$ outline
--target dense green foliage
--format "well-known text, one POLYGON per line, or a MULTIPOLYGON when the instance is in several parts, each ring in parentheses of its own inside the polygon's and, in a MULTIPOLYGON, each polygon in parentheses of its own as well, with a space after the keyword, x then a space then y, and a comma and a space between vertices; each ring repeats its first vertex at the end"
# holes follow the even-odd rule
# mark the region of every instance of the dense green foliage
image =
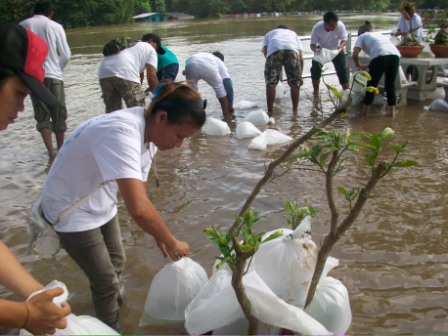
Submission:
MULTIPOLYGON (((400 0, 382 0, 370 1, 348 0, 343 1, 339 0, 233 0, 117 0, 53 0, 55 11, 54 19, 62 24, 67 28, 86 26, 124 23, 133 21, 131 16, 147 12, 181 12, 193 15, 197 17, 216 17, 229 14, 243 13, 285 12, 316 11, 336 10, 345 11, 380 10, 396 10, 400 0)), ((0 22, 17 22, 30 16, 33 8, 34 1, 26 0, 0 0, 0 22)), ((448 8, 448 0, 420 0, 415 2, 418 8, 448 8)))

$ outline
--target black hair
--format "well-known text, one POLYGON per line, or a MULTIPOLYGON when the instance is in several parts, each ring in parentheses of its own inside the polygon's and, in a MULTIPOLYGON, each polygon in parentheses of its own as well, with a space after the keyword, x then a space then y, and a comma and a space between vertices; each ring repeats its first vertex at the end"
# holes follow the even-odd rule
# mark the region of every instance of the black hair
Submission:
POLYGON ((325 23, 330 23, 328 22, 334 21, 338 22, 339 20, 338 16, 335 12, 331 11, 329 11, 324 14, 323 19, 325 23))
POLYGON ((47 0, 40 0, 35 3, 34 10, 34 14, 43 15, 47 16, 48 18, 53 12, 53 7, 51 1, 47 0))
POLYGON ((221 52, 217 51, 213 52, 212 54, 217 57, 222 61, 224 62, 224 56, 221 52))
POLYGON ((281 29, 290 29, 285 25, 279 25, 275 28, 278 29, 280 28, 281 29))
POLYGON ((155 42, 158 46, 157 50, 161 48, 162 43, 161 39, 157 34, 153 33, 148 33, 144 35, 143 35, 141 39, 141 41, 146 42, 151 41, 151 40, 155 42))
POLYGON ((17 75, 13 70, 7 67, 1 66, 0 67, 0 88, 2 87, 5 81, 6 80, 17 75))
POLYGON ((153 98, 153 100, 145 113, 145 117, 147 120, 153 116, 159 110, 167 111, 168 116, 167 116, 169 124, 180 124, 187 123, 201 129, 206 119, 205 107, 206 109, 206 100, 202 100, 198 92, 185 83, 179 83, 171 82, 169 83, 164 83, 153 98))
POLYGON ((371 22, 370 22, 366 20, 365 23, 358 28, 358 36, 363 34, 363 33, 372 31, 372 27, 373 29, 371 22))

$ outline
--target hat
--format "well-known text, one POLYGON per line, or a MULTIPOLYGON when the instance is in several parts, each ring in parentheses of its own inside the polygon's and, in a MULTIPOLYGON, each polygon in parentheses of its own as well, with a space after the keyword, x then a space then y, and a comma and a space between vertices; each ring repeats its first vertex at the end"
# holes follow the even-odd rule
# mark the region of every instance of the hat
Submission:
POLYGON ((54 106, 59 104, 58 100, 43 84, 45 72, 44 67, 44 63, 48 53, 48 47, 44 40, 31 31, 21 26, 13 24, 8 24, 0 23, 0 66, 8 68, 12 70, 23 80, 26 85, 37 98, 46 104, 54 106))

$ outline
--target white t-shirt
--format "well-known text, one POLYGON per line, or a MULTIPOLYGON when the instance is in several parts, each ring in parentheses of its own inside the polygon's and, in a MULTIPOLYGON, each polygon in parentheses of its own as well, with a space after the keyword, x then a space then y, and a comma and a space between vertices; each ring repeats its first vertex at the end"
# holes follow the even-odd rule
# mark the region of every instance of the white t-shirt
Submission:
POLYGON ((301 41, 297 34, 293 31, 289 29, 279 28, 275 28, 277 29, 272 30, 265 35, 263 43, 263 47, 267 46, 267 52, 266 57, 270 56, 270 55, 279 50, 291 50, 297 52, 302 49, 301 41))
POLYGON ((411 33, 416 36, 419 42, 422 42, 423 38, 423 26, 421 17, 416 13, 410 18, 410 20, 409 21, 404 18, 402 14, 397 25, 397 30, 401 31, 402 32, 409 32, 412 30, 416 30, 411 33))
POLYGON ((118 190, 117 179, 130 178, 143 181, 147 180, 152 160, 157 148, 151 142, 149 149, 144 142, 144 136, 145 124, 143 107, 135 107, 106 114, 99 115, 78 126, 67 139, 58 154, 45 181, 42 194, 42 205, 45 216, 51 223, 56 223, 60 214, 84 197, 91 196, 71 214, 54 226, 57 232, 80 232, 100 227, 113 218, 117 212, 117 194, 118 190))
POLYGON ((114 77, 120 78, 134 82, 139 83, 141 82, 140 75, 144 70, 147 64, 152 65, 157 71, 157 54, 154 48, 149 43, 138 41, 136 45, 125 49, 116 54, 104 57, 100 64, 98 74, 99 79, 114 77))
POLYGON ((315 24, 312 30, 311 35, 310 44, 318 44, 322 48, 333 50, 337 49, 341 41, 347 40, 348 34, 346 30, 345 25, 339 20, 335 30, 331 31, 327 31, 324 26, 324 21, 322 20, 315 24))
POLYGON ((214 90, 217 98, 221 98, 227 95, 223 82, 223 79, 230 78, 228 71, 224 63, 217 57, 211 53, 203 52, 195 54, 186 59, 186 65, 185 70, 186 74, 186 78, 193 86, 196 90, 198 87, 198 81, 202 79, 208 83, 214 90))
POLYGON ((356 41, 354 46, 362 49, 365 53, 369 55, 372 60, 380 56, 393 55, 401 56, 399 52, 395 46, 388 37, 380 33, 374 32, 366 32, 359 36, 356 41))
POLYGON ((67 65, 71 57, 71 52, 67 42, 65 31, 60 24, 43 15, 34 15, 34 16, 21 22, 20 25, 32 31, 41 37, 46 42, 49 47, 48 56, 44 65, 46 78, 52 78, 62 80, 63 76, 62 71, 67 65))

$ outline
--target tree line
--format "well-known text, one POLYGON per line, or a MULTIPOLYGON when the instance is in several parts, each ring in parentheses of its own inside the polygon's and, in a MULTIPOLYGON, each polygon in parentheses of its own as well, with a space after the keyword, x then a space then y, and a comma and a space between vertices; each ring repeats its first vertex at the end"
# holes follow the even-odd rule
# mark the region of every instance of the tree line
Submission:
MULTIPOLYGON (((55 8, 54 20, 60 23, 66 28, 115 24, 132 22, 132 16, 148 12, 180 12, 192 15, 198 18, 217 17, 230 14, 245 13, 299 12, 336 10, 341 11, 374 11, 397 10, 402 0, 380 0, 370 1, 348 0, 231 0, 104 0, 52 0, 55 8)), ((26 0, 0 0, 0 22, 18 22, 31 16, 35 1, 26 0)), ((448 0, 418 0, 413 1, 418 8, 430 8, 448 9, 448 0)))

